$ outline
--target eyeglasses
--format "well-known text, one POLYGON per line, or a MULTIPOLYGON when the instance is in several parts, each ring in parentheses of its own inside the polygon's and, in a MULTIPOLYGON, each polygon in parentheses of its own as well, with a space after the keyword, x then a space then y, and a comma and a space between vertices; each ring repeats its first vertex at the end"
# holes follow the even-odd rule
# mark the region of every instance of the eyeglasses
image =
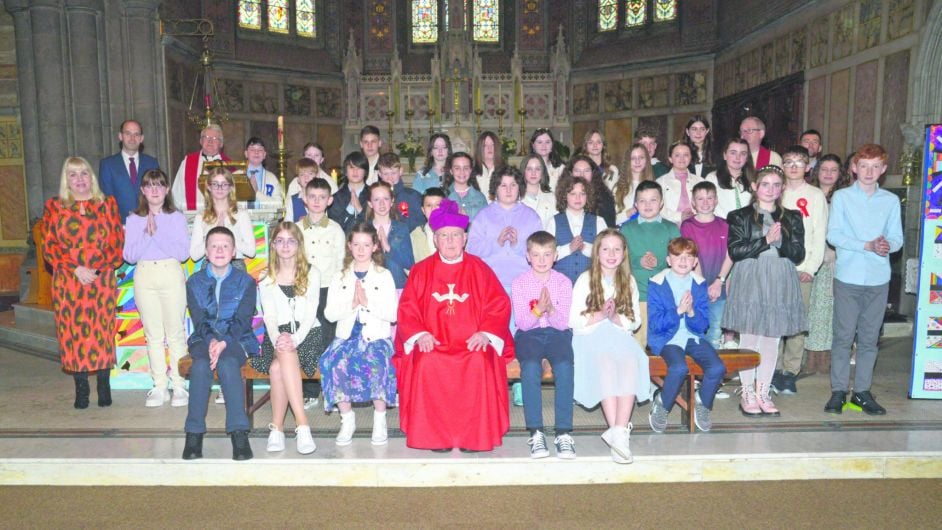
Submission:
POLYGON ((216 190, 225 190, 229 188, 230 184, 227 182, 222 183, 214 182, 209 185, 210 188, 216 190))
POLYGON ((748 134, 752 134, 756 133, 761 132, 764 130, 760 128, 744 128, 739 130, 742 135, 748 134))
POLYGON ((273 246, 288 247, 294 247, 298 245, 298 240, 291 238, 276 238, 273 242, 273 246))
POLYGON ((142 189, 149 191, 153 191, 165 189, 166 185, 162 183, 150 183, 142 185, 142 189))
POLYGON ((806 167, 807 163, 801 160, 785 160, 782 165, 786 168, 801 168, 806 167))
POLYGON ((208 142, 222 142, 222 138, 221 137, 211 136, 201 136, 201 140, 204 140, 208 142))

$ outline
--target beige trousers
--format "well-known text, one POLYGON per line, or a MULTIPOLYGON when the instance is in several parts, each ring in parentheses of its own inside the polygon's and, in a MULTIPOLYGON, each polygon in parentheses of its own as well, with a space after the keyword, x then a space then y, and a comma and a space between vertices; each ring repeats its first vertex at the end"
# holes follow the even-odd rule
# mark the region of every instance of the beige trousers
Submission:
POLYGON ((134 274, 135 302, 139 311, 147 344, 150 370, 155 386, 159 388, 167 388, 169 367, 169 379, 175 387, 183 387, 184 381, 178 371, 178 362, 187 352, 184 322, 186 307, 186 294, 185 279, 181 264, 176 260, 171 258, 162 260, 142 260, 136 266, 134 274), (168 368, 165 344, 169 350, 170 363, 168 368))

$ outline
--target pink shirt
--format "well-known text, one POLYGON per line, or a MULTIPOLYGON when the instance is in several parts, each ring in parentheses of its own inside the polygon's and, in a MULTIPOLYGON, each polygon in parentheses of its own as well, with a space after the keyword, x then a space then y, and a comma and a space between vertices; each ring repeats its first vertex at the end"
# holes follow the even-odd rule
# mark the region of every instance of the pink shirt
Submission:
POLYGON ((566 276, 555 270, 549 270, 549 276, 545 282, 537 277, 533 270, 529 269, 514 279, 512 283, 511 298, 516 326, 520 331, 527 331, 537 328, 552 327, 563 331, 569 329, 569 316, 572 299, 572 283, 566 276), (545 285, 548 289, 554 309, 552 314, 544 314, 538 318, 531 312, 531 303, 539 300, 541 292, 545 285))

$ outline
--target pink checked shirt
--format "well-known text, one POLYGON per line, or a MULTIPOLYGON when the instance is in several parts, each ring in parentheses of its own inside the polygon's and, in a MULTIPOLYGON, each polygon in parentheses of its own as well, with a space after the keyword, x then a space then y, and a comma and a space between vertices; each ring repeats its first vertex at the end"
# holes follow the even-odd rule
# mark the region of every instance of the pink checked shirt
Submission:
POLYGON ((572 301, 572 284, 566 276, 555 270, 550 269, 548 278, 545 283, 537 277, 531 269, 513 279, 511 296, 516 326, 520 331, 526 331, 537 328, 552 327, 561 330, 569 329, 569 314, 572 301), (531 311, 531 301, 534 305, 539 298, 544 286, 547 286, 554 309, 553 314, 544 314, 538 319, 531 311))

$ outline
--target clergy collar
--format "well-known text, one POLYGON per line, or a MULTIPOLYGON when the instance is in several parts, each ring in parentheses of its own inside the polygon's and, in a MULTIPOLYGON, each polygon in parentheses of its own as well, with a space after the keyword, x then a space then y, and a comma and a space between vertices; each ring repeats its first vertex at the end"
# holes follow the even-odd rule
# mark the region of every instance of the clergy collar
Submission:
POLYGON ((448 264, 455 264, 460 263, 463 261, 463 257, 464 253, 463 253, 453 260, 449 260, 445 258, 441 254, 441 252, 439 252, 439 256, 443 263, 448 264))

